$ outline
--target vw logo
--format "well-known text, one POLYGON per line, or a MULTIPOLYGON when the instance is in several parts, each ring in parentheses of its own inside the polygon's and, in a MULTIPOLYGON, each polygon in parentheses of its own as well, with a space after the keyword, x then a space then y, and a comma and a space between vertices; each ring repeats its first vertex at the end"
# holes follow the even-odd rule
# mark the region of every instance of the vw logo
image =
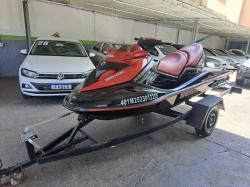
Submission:
POLYGON ((63 80, 64 78, 64 74, 60 73, 57 75, 57 79, 59 80, 63 80))

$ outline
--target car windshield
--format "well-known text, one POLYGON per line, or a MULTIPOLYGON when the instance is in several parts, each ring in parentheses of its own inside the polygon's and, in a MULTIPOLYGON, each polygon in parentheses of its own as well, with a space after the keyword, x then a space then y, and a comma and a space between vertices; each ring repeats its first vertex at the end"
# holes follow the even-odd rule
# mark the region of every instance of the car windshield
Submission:
POLYGON ((236 50, 232 50, 233 53, 238 56, 244 56, 242 53, 236 50))
POLYGON ((225 50, 227 54, 232 55, 236 55, 232 52, 227 50, 225 50))
POLYGON ((167 55, 173 52, 177 51, 178 50, 174 47, 170 45, 160 45, 158 46, 157 46, 164 55, 167 55))
POLYGON ((59 56, 78 57, 87 57, 87 55, 84 49, 81 45, 80 43, 67 41, 46 40, 45 40, 38 40, 34 45, 30 53, 30 55, 34 55, 53 56, 59 56))
POLYGON ((218 49, 214 49, 213 51, 218 55, 223 56, 228 56, 227 53, 224 52, 218 49))

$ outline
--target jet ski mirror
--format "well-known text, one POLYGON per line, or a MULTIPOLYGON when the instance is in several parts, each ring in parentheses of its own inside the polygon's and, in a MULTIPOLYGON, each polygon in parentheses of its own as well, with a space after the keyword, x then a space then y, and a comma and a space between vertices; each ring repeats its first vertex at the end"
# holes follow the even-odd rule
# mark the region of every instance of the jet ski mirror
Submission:
POLYGON ((89 53, 89 57, 95 57, 96 56, 95 53, 91 52, 89 53))
POLYGON ((20 50, 20 53, 24 55, 27 55, 28 51, 27 53, 27 49, 24 49, 20 50))

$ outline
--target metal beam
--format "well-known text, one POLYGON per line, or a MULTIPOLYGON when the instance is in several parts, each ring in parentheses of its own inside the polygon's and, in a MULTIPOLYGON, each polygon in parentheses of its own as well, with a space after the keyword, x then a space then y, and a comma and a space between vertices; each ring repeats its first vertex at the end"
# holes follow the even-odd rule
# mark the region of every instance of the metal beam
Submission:
POLYGON ((29 13, 28 4, 28 0, 23 0, 23 11, 24 15, 25 29, 26 37, 27 47, 28 52, 30 48, 32 43, 31 34, 30 26, 29 13))
POLYGON ((208 35, 197 40, 194 42, 198 43, 214 35, 214 33, 212 33, 208 34, 208 35))
POLYGON ((192 38, 194 39, 191 41, 196 42, 198 34, 199 28, 199 22, 197 21, 194 22, 193 36, 192 38))

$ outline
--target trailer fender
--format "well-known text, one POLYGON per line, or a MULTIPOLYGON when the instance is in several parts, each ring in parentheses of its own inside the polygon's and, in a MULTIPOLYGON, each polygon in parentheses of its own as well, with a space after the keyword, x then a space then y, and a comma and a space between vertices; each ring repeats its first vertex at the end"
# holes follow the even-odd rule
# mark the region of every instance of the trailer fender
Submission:
POLYGON ((205 119, 209 110, 215 106, 218 106, 219 109, 221 109, 225 110, 223 99, 223 98, 217 96, 211 95, 209 95, 205 97, 197 102, 193 105, 191 110, 186 119, 185 119, 187 124, 195 128, 200 129, 201 129, 205 119))

